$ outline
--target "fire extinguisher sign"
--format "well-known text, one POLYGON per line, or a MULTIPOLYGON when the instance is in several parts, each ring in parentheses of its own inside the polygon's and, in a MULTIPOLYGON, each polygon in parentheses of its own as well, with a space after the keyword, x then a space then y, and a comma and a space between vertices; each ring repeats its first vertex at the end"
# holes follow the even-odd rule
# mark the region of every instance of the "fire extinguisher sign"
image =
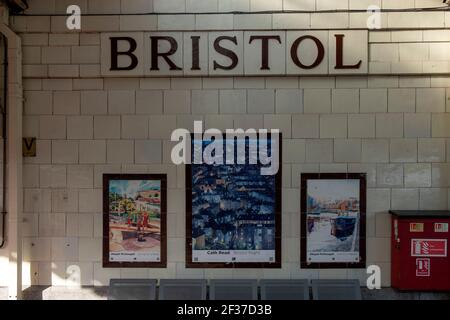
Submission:
POLYGON ((420 258, 416 259, 416 276, 419 277, 429 277, 430 275, 430 259, 428 258, 420 258))
POLYGON ((416 257, 447 257, 447 239, 411 239, 411 256, 416 257))

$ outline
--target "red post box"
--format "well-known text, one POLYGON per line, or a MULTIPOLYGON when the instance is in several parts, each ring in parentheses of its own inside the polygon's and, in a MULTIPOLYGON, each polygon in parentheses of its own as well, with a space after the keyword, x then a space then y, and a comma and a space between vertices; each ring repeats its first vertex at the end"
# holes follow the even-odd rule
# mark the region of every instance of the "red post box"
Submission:
POLYGON ((392 219, 391 262, 391 279, 392 287, 401 290, 440 291, 450 291, 450 259, 448 253, 448 244, 450 240, 449 223, 450 225, 450 211, 391 211, 392 219))

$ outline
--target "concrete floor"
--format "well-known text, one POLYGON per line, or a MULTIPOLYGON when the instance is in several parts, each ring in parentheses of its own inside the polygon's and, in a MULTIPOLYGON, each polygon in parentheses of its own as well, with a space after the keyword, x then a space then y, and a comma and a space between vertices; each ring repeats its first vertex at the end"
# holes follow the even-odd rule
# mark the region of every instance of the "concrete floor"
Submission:
MULTIPOLYGON (((33 286, 24 291, 24 299, 27 300, 105 300, 107 297, 108 287, 91 287, 73 288, 59 287, 33 286)), ((362 289, 363 300, 450 300, 450 292, 443 293, 431 292, 400 292, 391 288, 384 288, 380 290, 370 290, 363 288, 362 289)), ((6 290, 0 288, 0 300, 7 298, 6 290)))
POLYGON ((364 300, 450 300, 450 292, 404 292, 400 291, 390 288, 383 288, 380 290, 370 290, 366 288, 362 288, 362 295, 364 300))
POLYGON ((0 300, 6 300, 8 297, 7 293, 7 289, 2 287, 0 287, 0 300))
POLYGON ((37 286, 33 286, 23 291, 23 299, 26 300, 107 300, 108 287, 84 287, 80 288, 74 287, 75 288, 67 287, 57 287, 37 286))

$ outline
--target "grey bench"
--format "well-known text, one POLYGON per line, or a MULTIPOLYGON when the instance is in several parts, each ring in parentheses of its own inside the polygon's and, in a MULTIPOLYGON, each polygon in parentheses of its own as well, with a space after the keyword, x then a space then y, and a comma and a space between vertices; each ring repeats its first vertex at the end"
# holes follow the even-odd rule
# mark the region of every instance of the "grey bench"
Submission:
POLYGON ((160 279, 159 296, 159 300, 206 300, 207 281, 202 279, 195 280, 179 279, 160 279))
POLYGON ((111 279, 108 294, 108 300, 156 300, 156 288, 157 280, 153 279, 111 279))
POLYGON ((210 300, 258 300, 258 289, 257 280, 237 280, 226 279, 222 280, 210 280, 210 300))
POLYGON ((261 300, 310 300, 309 288, 309 284, 308 280, 261 280, 260 284, 261 294, 261 300))
POLYGON ((361 291, 359 280, 312 280, 311 283, 313 298, 315 300, 362 300, 361 291))

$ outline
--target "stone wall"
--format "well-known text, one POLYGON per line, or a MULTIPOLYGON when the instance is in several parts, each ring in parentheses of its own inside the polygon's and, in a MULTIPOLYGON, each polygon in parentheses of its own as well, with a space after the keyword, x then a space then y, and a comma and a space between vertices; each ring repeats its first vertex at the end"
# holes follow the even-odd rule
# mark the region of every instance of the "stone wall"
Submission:
MULTIPOLYGON (((336 8, 336 1, 174 1, 80 1, 90 14, 111 13, 107 16, 90 15, 82 18, 82 33, 69 33, 65 28, 65 17, 50 15, 63 12, 66 4, 78 1, 31 1, 30 13, 42 15, 12 17, 12 27, 22 36, 24 56, 24 136, 37 137, 37 157, 24 159, 24 282, 28 284, 62 286, 107 285, 110 278, 129 277, 176 278, 359 278, 365 284, 365 270, 302 270, 299 265, 300 237, 299 178, 301 172, 364 172, 368 173, 367 212, 367 263, 381 266, 383 286, 390 286, 390 230, 389 209, 449 209, 450 140, 449 67, 450 33, 444 29, 450 25, 450 12, 382 13, 384 30, 369 32, 370 75, 349 77, 288 77, 100 78, 100 32, 155 30, 268 29, 365 28, 367 13, 283 13, 206 15, 198 12, 249 11, 292 9, 318 10, 336 8), (283 131, 282 269, 185 269, 185 209, 184 168, 171 164, 169 134, 176 128, 192 128, 193 120, 203 120, 207 128, 279 128, 283 131), (164 269, 102 269, 102 173, 168 173, 168 266, 164 269), (189 13, 177 15, 119 15, 151 11, 189 13)), ((441 6, 441 1, 389 1, 380 3, 386 8, 411 8, 432 5, 441 6)), ((339 1, 344 9, 364 9, 360 1, 339 1)))
POLYGON ((441 0, 28 0, 30 8, 26 13, 33 14, 51 14, 66 13, 67 6, 74 4, 79 5, 85 13, 94 14, 123 14, 146 13, 194 13, 235 12, 286 11, 307 11, 338 10, 366 10, 368 6, 375 5, 383 9, 437 8, 445 6, 441 0))

